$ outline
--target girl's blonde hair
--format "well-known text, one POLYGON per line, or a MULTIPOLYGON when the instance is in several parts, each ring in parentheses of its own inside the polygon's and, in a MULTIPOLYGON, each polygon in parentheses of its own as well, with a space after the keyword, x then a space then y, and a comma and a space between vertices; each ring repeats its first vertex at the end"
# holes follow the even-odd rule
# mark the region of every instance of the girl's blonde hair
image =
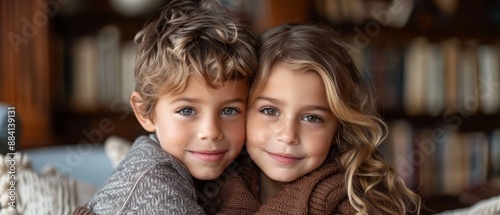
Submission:
POLYGON ((141 95, 141 101, 135 101, 140 103, 139 114, 150 115, 159 97, 167 92, 178 93, 184 91, 189 75, 201 76, 210 88, 218 87, 226 81, 251 79, 258 65, 256 53, 257 43, 255 36, 251 30, 240 22, 216 0, 173 0, 159 11, 156 17, 149 22, 135 37, 137 48, 135 74, 136 80, 135 91, 141 95))
POLYGON ((261 43, 259 51, 259 68, 250 92, 250 100, 251 104, 264 84, 273 66, 279 63, 290 69, 298 71, 310 71, 318 73, 323 80, 329 105, 333 113, 340 123, 339 127, 332 144, 332 155, 341 165, 345 170, 345 184, 350 204, 361 214, 404 214, 420 212, 420 197, 406 186, 389 165, 378 150, 378 146, 387 135, 387 126, 378 115, 373 97, 348 52, 348 47, 333 30, 324 26, 310 25, 285 25, 274 28, 263 33, 259 39, 261 43))

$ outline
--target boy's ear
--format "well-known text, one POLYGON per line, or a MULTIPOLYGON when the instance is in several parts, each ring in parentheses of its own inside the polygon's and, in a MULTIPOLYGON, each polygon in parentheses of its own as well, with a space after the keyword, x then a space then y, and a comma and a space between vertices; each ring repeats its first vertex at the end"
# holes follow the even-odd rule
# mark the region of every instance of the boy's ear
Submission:
POLYGON ((139 122, 143 128, 149 132, 155 132, 156 128, 154 122, 150 119, 148 115, 143 115, 139 110, 142 104, 142 98, 140 94, 138 92, 134 91, 131 96, 130 99, 130 103, 136 117, 139 122))

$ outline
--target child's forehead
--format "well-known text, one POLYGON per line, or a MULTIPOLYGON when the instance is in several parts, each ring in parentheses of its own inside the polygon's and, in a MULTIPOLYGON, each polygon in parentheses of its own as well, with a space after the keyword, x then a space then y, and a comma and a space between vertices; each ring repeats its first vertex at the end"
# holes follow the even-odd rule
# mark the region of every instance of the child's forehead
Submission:
POLYGON ((225 94, 229 96, 234 93, 238 93, 241 91, 248 92, 248 80, 246 79, 231 80, 221 81, 211 81, 201 76, 197 75, 190 75, 185 81, 182 88, 181 88, 176 92, 167 92, 165 96, 174 96, 176 97, 183 94, 200 95, 210 96, 213 94, 225 94))
POLYGON ((240 107, 246 106, 248 95, 248 88, 246 82, 237 81, 233 83, 228 83, 218 88, 211 88, 197 81, 191 81, 185 88, 184 90, 179 93, 168 93, 160 97, 158 102, 160 110, 163 110, 171 108, 188 107, 193 107, 198 111, 206 112, 212 110, 217 110, 222 107, 229 105, 236 105, 240 107))

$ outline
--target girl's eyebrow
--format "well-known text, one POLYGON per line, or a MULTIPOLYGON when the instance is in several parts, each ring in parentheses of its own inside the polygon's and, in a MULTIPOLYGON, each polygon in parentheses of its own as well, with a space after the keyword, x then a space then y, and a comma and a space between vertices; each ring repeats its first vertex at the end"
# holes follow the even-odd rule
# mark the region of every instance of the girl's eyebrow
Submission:
POLYGON ((305 106, 304 110, 317 110, 329 113, 332 113, 332 111, 330 110, 331 109, 323 106, 313 105, 311 105, 306 107, 305 106))
POLYGON ((262 96, 260 96, 255 99, 257 100, 263 100, 268 101, 275 104, 280 105, 283 103, 281 100, 273 98, 262 96))
MULTIPOLYGON (((329 113, 331 113, 332 112, 329 107, 325 107, 320 105, 309 105, 302 109, 307 110, 316 110, 323 111, 329 113)), ((283 103, 281 100, 264 96, 260 96, 256 98, 256 102, 258 100, 263 100, 268 101, 274 104, 278 105, 282 105, 283 103)))

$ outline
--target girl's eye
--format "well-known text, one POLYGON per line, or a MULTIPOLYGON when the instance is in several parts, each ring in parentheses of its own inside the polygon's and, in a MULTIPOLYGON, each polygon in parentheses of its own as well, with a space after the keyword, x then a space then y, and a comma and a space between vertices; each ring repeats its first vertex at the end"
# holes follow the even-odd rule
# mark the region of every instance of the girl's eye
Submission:
POLYGON ((194 109, 190 108, 183 108, 181 109, 176 111, 176 113, 177 113, 184 116, 188 116, 195 115, 196 113, 196 111, 194 109))
POLYGON ((305 121, 315 123, 319 123, 324 121, 320 118, 316 116, 312 115, 308 115, 302 118, 305 121))
POLYGON ((235 115, 241 112, 235 108, 224 108, 221 112, 222 115, 235 115))
POLYGON ((276 109, 272 108, 264 108, 259 111, 263 113, 266 115, 276 116, 279 115, 278 111, 276 109))

